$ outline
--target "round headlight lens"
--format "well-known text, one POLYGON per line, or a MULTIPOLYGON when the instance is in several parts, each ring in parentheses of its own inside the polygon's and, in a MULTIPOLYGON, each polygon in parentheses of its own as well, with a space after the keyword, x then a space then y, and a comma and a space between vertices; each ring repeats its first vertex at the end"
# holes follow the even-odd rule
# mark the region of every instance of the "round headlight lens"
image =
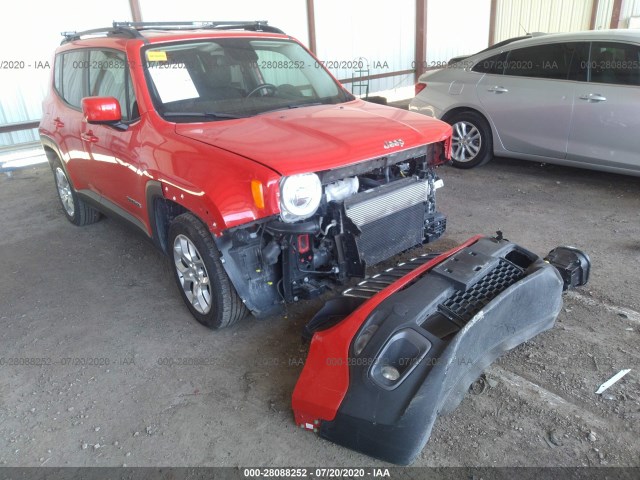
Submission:
POLYGON ((304 219, 313 215, 319 207, 322 196, 322 186, 319 177, 313 173, 306 173, 283 178, 280 188, 281 192, 280 204, 281 208, 281 215, 283 220, 291 222, 304 219))

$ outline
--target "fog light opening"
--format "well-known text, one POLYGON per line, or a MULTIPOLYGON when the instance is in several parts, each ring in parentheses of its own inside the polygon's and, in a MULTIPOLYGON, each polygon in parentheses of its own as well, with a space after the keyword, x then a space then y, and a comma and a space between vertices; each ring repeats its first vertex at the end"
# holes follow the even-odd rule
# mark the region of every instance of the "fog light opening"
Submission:
POLYGON ((392 381, 396 381, 400 377, 400 373, 397 368, 391 365, 386 365, 381 368, 381 375, 387 380, 392 381))

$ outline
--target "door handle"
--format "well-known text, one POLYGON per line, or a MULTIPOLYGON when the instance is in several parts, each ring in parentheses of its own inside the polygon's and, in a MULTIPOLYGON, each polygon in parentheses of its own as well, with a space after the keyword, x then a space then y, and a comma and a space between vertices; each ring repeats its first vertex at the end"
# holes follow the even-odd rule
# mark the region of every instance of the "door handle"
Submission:
POLYGON ((501 86, 493 86, 488 89, 489 92, 496 93, 496 94, 507 93, 509 90, 501 86))
POLYGON ((603 96, 599 94, 589 93, 590 94, 583 95, 579 97, 581 100, 585 100, 591 102, 599 102, 606 101, 606 97, 603 96))
POLYGON ((89 131, 85 133, 81 133, 80 138, 84 141, 94 143, 98 142, 99 138, 94 135, 92 131, 89 131))
POLYGON ((57 128, 61 128, 64 127, 64 122, 59 118, 61 117, 56 117, 54 120, 54 124, 57 128))

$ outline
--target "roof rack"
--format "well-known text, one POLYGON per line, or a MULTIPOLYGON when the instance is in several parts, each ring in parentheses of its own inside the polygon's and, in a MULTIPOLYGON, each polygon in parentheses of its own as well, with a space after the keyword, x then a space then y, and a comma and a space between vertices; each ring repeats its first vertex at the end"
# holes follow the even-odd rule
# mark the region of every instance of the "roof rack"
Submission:
POLYGON ((142 38, 142 35, 135 29, 124 26, 116 25, 117 22, 112 22, 114 23, 112 27, 108 27, 88 30, 78 32, 74 31, 62 32, 61 34, 64 38, 60 45, 73 41, 79 40, 83 37, 103 34, 107 36, 121 36, 129 38, 142 38))
POLYGON ((107 36, 121 36, 129 38, 144 38, 140 32, 142 30, 183 30, 206 29, 231 30, 236 29, 284 34, 283 30, 268 25, 268 21, 190 21, 168 22, 118 22, 114 21, 112 27, 100 28, 78 32, 74 31, 66 32, 61 33, 64 38, 61 44, 81 39, 83 37, 103 34, 107 36))
POLYGON ((252 31, 259 31, 284 34, 281 29, 268 25, 268 21, 264 20, 257 20, 255 21, 186 21, 164 22, 113 22, 113 27, 133 29, 137 31, 150 29, 157 30, 181 30, 204 29, 214 29, 225 30, 238 29, 252 31))

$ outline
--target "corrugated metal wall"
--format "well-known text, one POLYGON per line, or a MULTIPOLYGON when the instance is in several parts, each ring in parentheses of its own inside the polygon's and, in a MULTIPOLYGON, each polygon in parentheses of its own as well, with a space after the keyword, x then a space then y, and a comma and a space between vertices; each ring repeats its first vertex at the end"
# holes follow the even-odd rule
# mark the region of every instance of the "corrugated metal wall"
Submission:
POLYGON ((622 5, 620 17, 620 21, 619 28, 628 28, 629 18, 633 16, 640 16, 640 0, 623 0, 622 5))
POLYGON ((303 43, 308 44, 308 34, 306 10, 306 2, 302 0, 239 0, 233 1, 211 0, 207 1, 197 0, 139 0, 141 10, 144 21, 197 21, 268 20, 269 24, 280 28, 287 33, 297 38, 303 43))
MULTIPOLYGON (((95 28, 109 25, 112 20, 131 20, 128 0, 111 0, 107 2, 94 2, 88 3, 84 0, 65 0, 62 8, 59 2, 40 2, 21 8, 3 9, 3 24, 0 30, 1 60, 14 63, 8 65, 19 68, 8 68, 0 70, 0 125, 41 119, 41 103, 47 90, 47 84, 50 77, 50 69, 53 51, 59 45, 62 38, 59 32, 95 28)), ((0 134, 0 147, 31 142, 39 140, 37 129, 0 134)))
POLYGON ((483 49, 488 46, 488 40, 490 17, 490 0, 428 0, 427 23, 427 63, 447 61, 455 56, 472 54, 483 49))
MULTIPOLYGON (((387 0, 316 0, 315 5, 317 55, 338 79, 380 74, 410 69, 414 60, 415 42, 415 19, 416 9, 414 0, 398 0, 391 5, 387 0)), ((399 76, 345 84, 355 95, 365 94, 368 86, 369 94, 396 89, 413 85, 413 75, 399 76)))
POLYGON ((594 27, 594 30, 609 29, 613 10, 614 0, 599 0, 594 27))
POLYGON ((543 32, 550 33, 589 30, 593 0, 497 0, 495 38, 496 42, 512 37, 523 35, 527 32, 543 32))

